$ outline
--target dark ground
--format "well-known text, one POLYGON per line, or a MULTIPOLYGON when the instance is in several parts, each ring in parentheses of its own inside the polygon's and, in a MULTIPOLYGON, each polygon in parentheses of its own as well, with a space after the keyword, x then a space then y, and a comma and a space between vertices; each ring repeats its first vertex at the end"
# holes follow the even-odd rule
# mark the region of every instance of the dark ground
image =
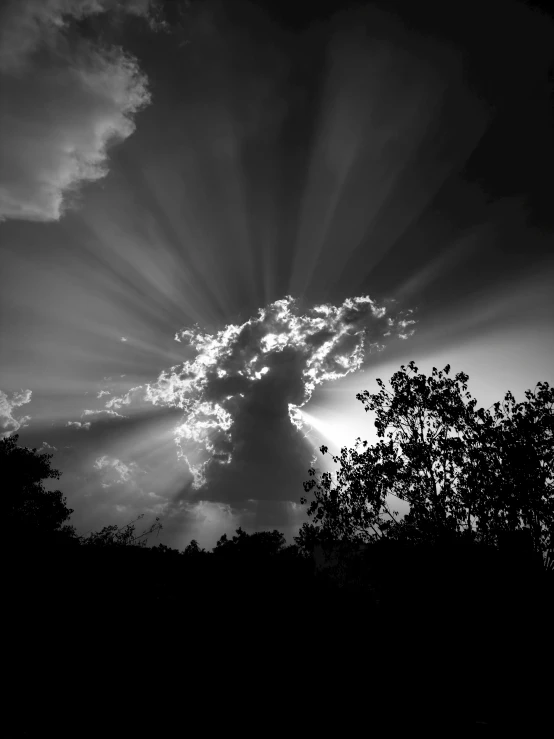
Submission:
POLYGON ((254 574, 242 577, 226 568, 201 577, 168 568, 165 578, 145 566, 147 555, 136 565, 105 553, 74 553, 42 554, 12 567, 7 583, 9 620, 6 633, 9 736, 131 737, 184 735, 192 728, 206 732, 277 733, 335 731, 346 737, 376 728, 394 732, 401 728, 478 736, 505 732, 537 737, 549 729, 552 705, 549 666, 554 663, 548 613, 552 613, 552 579, 545 571, 519 568, 493 572, 481 561, 470 566, 424 569, 425 555, 401 566, 391 555, 381 573, 379 607, 366 591, 346 591, 320 582, 307 570, 264 579, 254 574))

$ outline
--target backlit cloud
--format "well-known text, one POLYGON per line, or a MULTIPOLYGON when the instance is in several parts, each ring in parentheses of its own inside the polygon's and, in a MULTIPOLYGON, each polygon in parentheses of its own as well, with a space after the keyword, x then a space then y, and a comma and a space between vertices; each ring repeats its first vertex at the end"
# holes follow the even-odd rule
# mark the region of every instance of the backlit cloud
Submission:
POLYGON ((136 59, 119 48, 102 45, 80 35, 75 22, 107 12, 114 14, 129 13, 148 17, 151 4, 148 0, 11 0, 0 14, 0 77, 2 88, 2 105, 0 109, 0 154, 2 161, 0 180, 0 221, 8 218, 38 221, 54 221, 59 219, 80 184, 100 179, 107 174, 107 148, 110 143, 126 139, 135 130, 133 115, 150 102, 146 78, 140 71, 136 59))
POLYGON ((10 397, 4 392, 0 390, 0 438, 5 438, 16 432, 22 427, 24 427, 31 418, 31 416, 24 416, 17 418, 14 415, 14 409, 31 402, 32 391, 28 389, 19 391, 13 392, 10 397))
MULTIPOLYGON (((408 327, 415 322, 409 318, 411 311, 391 317, 387 308, 365 296, 345 300, 340 306, 324 304, 313 307, 301 314, 295 301, 290 296, 274 302, 258 312, 257 316, 240 325, 231 324, 213 334, 202 331, 198 326, 181 330, 174 338, 194 351, 195 357, 160 374, 157 382, 133 389, 123 396, 111 398, 105 405, 109 409, 140 400, 158 405, 183 409, 183 422, 176 427, 175 434, 179 455, 186 460, 193 477, 193 487, 196 491, 212 480, 218 470, 232 463, 236 449, 244 450, 246 437, 253 433, 258 439, 268 433, 270 424, 287 425, 290 434, 303 425, 298 409, 308 402, 317 384, 339 379, 361 368, 370 352, 383 349, 385 339, 395 337, 406 338, 414 332, 408 327)), ((278 443, 279 435, 268 434, 278 443)))

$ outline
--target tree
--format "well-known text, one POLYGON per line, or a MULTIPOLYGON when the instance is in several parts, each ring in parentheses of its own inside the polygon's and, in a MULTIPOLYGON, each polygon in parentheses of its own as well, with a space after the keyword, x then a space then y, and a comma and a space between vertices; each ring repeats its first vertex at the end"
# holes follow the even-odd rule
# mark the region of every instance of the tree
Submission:
POLYGON ((184 549, 183 554, 189 557, 193 557, 197 558, 203 556, 207 554, 205 548, 201 548, 197 540, 193 538, 189 543, 184 549))
POLYGON ((181 551, 160 543, 158 545, 151 547, 152 551, 164 556, 165 557, 180 557, 182 553, 181 551))
MULTIPOLYGON (((449 364, 441 372, 434 368, 430 377, 420 374, 413 361, 392 376, 389 390, 378 378, 379 392, 373 395, 366 391, 357 395, 366 410, 376 412, 375 424, 379 441, 372 447, 358 438, 354 449, 344 449, 332 460, 339 465, 335 481, 329 472, 316 478, 314 469, 309 470, 311 479, 304 483, 305 492, 315 494, 307 510, 313 521, 299 537, 329 539, 354 543, 369 542, 383 537, 430 542, 450 540, 461 536, 495 544, 503 533, 527 530, 531 534, 535 551, 545 552, 554 523, 554 448, 552 442, 554 427, 554 390, 546 383, 538 383, 534 392, 526 391, 526 401, 518 404, 509 392, 502 403, 494 403, 494 410, 475 409, 476 403, 467 390, 468 375, 461 372, 451 379, 449 364), (401 520, 389 503, 391 496, 410 504, 410 514, 401 520), (307 531, 310 525, 319 531, 307 531)), ((328 453, 327 447, 321 446, 321 453, 328 453)))
POLYGON ((506 393, 503 403, 494 403, 494 412, 483 416, 483 441, 473 449, 474 460, 466 484, 473 487, 475 498, 474 507, 482 538, 493 541, 499 537, 526 531, 536 552, 547 553, 554 528, 554 390, 546 383, 539 382, 532 393, 531 389, 525 392, 526 401, 517 404, 511 392, 506 393))
MULTIPOLYGON (((294 538, 295 543, 298 548, 299 554, 305 558, 312 558, 315 547, 324 543, 332 544, 332 535, 329 526, 319 526, 314 523, 309 522, 305 522, 301 527, 298 533, 294 538)), ((306 504, 306 499, 302 498, 301 501, 306 504)))
POLYGON ((236 534, 230 539, 224 533, 217 542, 214 552, 217 555, 226 555, 247 557, 253 561, 257 558, 265 558, 273 556, 279 553, 286 544, 285 538, 283 534, 277 530, 256 532, 249 534, 240 527, 236 530, 236 534))
POLYGON ((230 587, 241 594, 243 607, 254 602, 260 603, 271 591, 273 600, 274 593, 272 589, 282 569, 280 555, 284 550, 286 543, 284 535, 277 530, 256 532, 249 534, 239 527, 231 539, 225 534, 218 540, 212 553, 214 569, 220 579, 219 587, 225 590, 230 587))
POLYGON ((156 518, 154 523, 147 529, 139 535, 135 535, 135 523, 145 517, 141 513, 135 520, 128 523, 123 526, 112 525, 106 526, 99 531, 90 533, 89 535, 80 539, 84 545, 91 546, 113 547, 132 546, 144 548, 147 544, 147 536, 162 529, 162 524, 159 523, 159 517, 156 518))
POLYGON ((59 490, 47 491, 44 486, 43 480, 60 478, 60 472, 49 465, 53 454, 39 453, 36 448, 31 449, 18 446, 18 434, 0 440, 0 469, 2 492, 1 498, 2 516, 10 537, 17 539, 31 538, 37 540, 45 536, 59 535, 73 537, 75 533, 74 528, 65 523, 74 511, 66 506, 67 500, 59 490))

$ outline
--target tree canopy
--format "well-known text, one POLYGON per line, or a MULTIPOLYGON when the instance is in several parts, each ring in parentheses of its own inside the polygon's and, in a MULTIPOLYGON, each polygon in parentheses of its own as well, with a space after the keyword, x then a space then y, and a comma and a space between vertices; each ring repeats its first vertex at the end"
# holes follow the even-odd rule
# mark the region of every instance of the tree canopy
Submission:
POLYGON ((121 526, 113 525, 106 526, 97 532, 91 532, 88 536, 80 538, 81 542, 88 546, 112 546, 134 546, 143 548, 147 546, 147 537, 155 531, 158 532, 163 528, 159 521, 159 517, 156 517, 155 521, 150 527, 140 534, 135 534, 135 523, 144 518, 144 514, 140 514, 135 520, 121 526))
MULTIPOLYGON (((468 391, 468 375, 461 372, 450 378, 450 365, 439 371, 434 367, 430 377, 420 374, 413 361, 394 374, 388 389, 381 379, 376 379, 381 391, 372 395, 367 390, 357 395, 366 411, 374 411, 378 442, 372 446, 358 438, 353 449, 344 448, 332 459, 338 466, 335 480, 329 471, 317 477, 314 469, 309 470, 310 479, 304 483, 305 492, 314 496, 307 509, 313 521, 303 525, 296 542, 302 544, 315 541, 369 542, 382 537, 430 541, 461 536, 494 545, 506 534, 525 531, 531 538, 535 551, 543 553, 550 547, 554 520, 554 389, 541 382, 525 393, 525 401, 517 403, 511 392, 489 409, 476 408, 477 402, 468 391), (409 514, 401 519, 390 500, 401 500, 410 505, 409 514)), ((322 445, 321 452, 327 454, 329 449, 322 445)))
POLYGON ((67 500, 59 490, 49 491, 45 489, 43 481, 53 478, 58 480, 61 472, 51 467, 52 454, 42 453, 35 448, 31 449, 18 446, 18 434, 0 440, 0 464, 2 493, 0 497, 3 517, 9 536, 22 539, 28 536, 33 537, 56 534, 74 535, 74 529, 66 523, 74 511, 67 506, 67 500))
POLYGON ((266 557, 273 556, 280 552, 285 545, 285 538, 283 534, 277 530, 255 532, 250 535, 239 526, 234 536, 230 539, 225 534, 220 537, 216 544, 214 552, 217 555, 228 555, 266 557))

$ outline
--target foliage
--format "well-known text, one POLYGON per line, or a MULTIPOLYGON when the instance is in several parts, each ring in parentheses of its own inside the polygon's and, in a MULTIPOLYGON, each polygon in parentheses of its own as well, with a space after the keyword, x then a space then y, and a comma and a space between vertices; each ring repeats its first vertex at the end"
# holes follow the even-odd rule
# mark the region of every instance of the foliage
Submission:
MULTIPOLYGON (((300 529, 298 535, 293 538, 300 553, 305 557, 311 557, 315 547, 320 544, 329 543, 334 542, 331 531, 331 527, 327 526, 318 526, 314 523, 309 522, 305 522, 300 529)), ((304 498, 301 502, 305 502, 304 498)), ((318 517, 317 521, 321 520, 318 517)))
POLYGON ((194 557, 196 558, 203 555, 208 554, 204 548, 200 548, 198 541, 193 538, 190 543, 185 547, 183 554, 189 557, 194 557))
MULTIPOLYGON (((313 469, 309 470, 311 479, 304 483, 305 492, 315 494, 307 510, 314 523, 304 524, 297 541, 303 543, 316 538, 339 541, 368 542, 383 537, 415 541, 442 541, 462 536, 495 544, 502 533, 527 529, 531 532, 535 551, 545 551, 554 523, 553 467, 554 391, 547 383, 538 383, 534 392, 526 391, 526 401, 518 404, 508 391, 503 402, 494 404, 494 410, 475 409, 476 403, 467 390, 468 375, 461 372, 451 379, 449 364, 441 372, 434 368, 430 377, 420 374, 413 361, 392 376, 390 391, 378 378, 379 392, 373 395, 366 391, 357 395, 366 410, 374 412, 378 441, 373 447, 358 439, 354 449, 344 449, 332 460, 339 466, 334 483, 331 473, 325 473, 317 479, 313 469), (389 504, 391 495, 409 504, 411 513, 402 520, 389 504)), ((327 453, 329 448, 322 446, 321 453, 327 453)))
POLYGON ((526 400, 518 404, 510 391, 506 394, 503 403, 494 403, 494 413, 483 415, 483 439, 481 444, 473 447, 473 465, 467 469, 468 474, 466 485, 474 490, 474 509, 479 525, 479 532, 485 540, 496 541, 499 534, 525 530, 530 533, 535 551, 545 553, 550 546, 554 522, 554 391, 547 383, 539 382, 533 392, 528 389, 525 393, 526 400))
POLYGON ((283 534, 277 530, 256 532, 248 534, 240 526, 231 540, 224 534, 217 542, 213 553, 217 556, 228 556, 259 557, 266 558, 278 554, 286 544, 285 539, 283 534))
POLYGON ((53 455, 38 452, 36 448, 31 449, 18 446, 18 434, 0 440, 0 463, 2 492, 1 501, 3 522, 8 526, 9 536, 22 538, 56 534, 70 537, 74 535, 74 528, 65 523, 74 511, 66 506, 66 499, 59 490, 47 491, 42 480, 59 479, 61 473, 49 465, 53 455))
POLYGON ((81 537, 81 543, 87 546, 103 547, 110 546, 122 547, 123 546, 135 546, 144 548, 147 544, 146 537, 155 532, 159 532, 162 528, 159 517, 156 518, 154 523, 141 534, 135 536, 135 523, 145 517, 143 513, 133 521, 121 526, 114 525, 106 526, 97 532, 93 532, 85 537, 81 537))

